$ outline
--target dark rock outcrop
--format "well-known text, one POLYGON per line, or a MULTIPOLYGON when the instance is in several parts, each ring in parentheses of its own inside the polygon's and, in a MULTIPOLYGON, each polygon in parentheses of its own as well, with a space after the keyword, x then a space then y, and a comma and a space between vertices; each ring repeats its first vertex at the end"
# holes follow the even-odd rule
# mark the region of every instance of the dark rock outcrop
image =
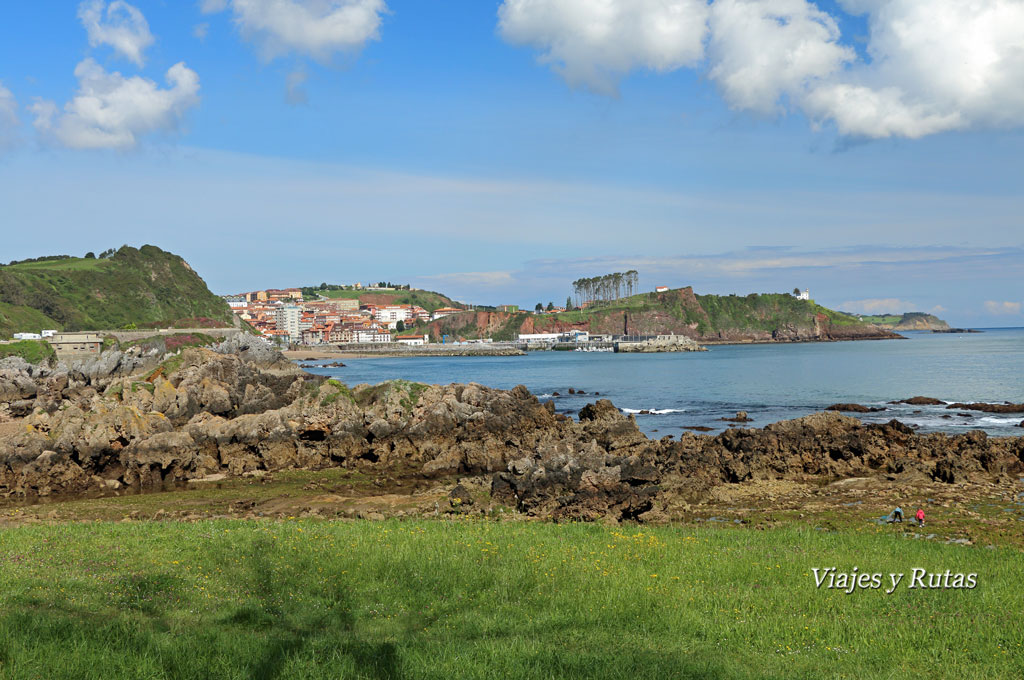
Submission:
POLYGON ((916 396, 911 398, 897 401, 889 402, 893 404, 905 404, 918 406, 927 405, 942 405, 946 403, 941 400, 929 397, 920 396, 916 396))
POLYGON ((945 408, 952 410, 960 410, 977 411, 990 413, 1009 414, 1024 413, 1024 404, 1007 403, 1002 404, 980 403, 954 403, 945 408))
POLYGON ((883 407, 868 407, 860 404, 850 403, 842 403, 828 406, 825 410, 830 411, 865 413, 881 412, 887 410, 883 407))

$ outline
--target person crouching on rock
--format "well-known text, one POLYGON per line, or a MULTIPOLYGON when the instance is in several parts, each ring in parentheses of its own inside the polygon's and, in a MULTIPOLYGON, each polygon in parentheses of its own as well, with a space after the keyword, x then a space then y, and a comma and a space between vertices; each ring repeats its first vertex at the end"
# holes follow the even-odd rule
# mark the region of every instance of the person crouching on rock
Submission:
POLYGON ((919 508, 916 513, 915 516, 919 526, 924 527, 924 513, 923 509, 919 508))
POLYGON ((888 523, 903 523, 903 512, 901 507, 897 506, 890 515, 888 519, 888 523))

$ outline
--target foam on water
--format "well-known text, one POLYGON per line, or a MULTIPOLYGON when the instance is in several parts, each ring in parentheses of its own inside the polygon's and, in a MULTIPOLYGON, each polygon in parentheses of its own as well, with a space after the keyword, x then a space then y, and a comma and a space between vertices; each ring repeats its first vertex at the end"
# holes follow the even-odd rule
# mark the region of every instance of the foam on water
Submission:
POLYGON ((1001 418, 992 416, 988 416, 980 418, 979 421, 987 424, 1017 426, 1020 422, 1024 421, 1024 413, 1018 418, 1001 418))

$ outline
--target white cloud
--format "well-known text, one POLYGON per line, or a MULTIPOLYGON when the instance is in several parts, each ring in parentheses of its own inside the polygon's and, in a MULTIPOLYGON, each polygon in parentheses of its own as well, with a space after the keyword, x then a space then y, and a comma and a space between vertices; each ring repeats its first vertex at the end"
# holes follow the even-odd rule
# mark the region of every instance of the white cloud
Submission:
POLYGON ((900 314, 918 310, 918 306, 912 302, 895 298, 887 298, 883 299, 866 299, 843 302, 838 308, 843 311, 870 315, 879 314, 900 314))
POLYGON ((107 72, 89 57, 76 66, 75 75, 79 81, 79 90, 60 112, 53 101, 38 100, 29 108, 35 115, 34 125, 41 135, 67 147, 76 149, 131 148, 137 145, 140 137, 154 132, 175 130, 186 111, 198 103, 199 76, 180 62, 166 72, 167 88, 161 88, 153 81, 137 76, 125 77, 119 72, 107 72))
POLYGON ((701 0, 505 0, 499 9, 499 29, 506 42, 541 49, 541 62, 550 64, 573 86, 582 85, 611 94, 620 79, 638 67, 666 72, 686 66, 698 68, 717 84, 731 107, 763 113, 800 109, 817 125, 834 124, 840 134, 868 138, 902 137, 917 138, 946 131, 1021 126, 1024 119, 1024 1, 1015 0, 839 0, 846 12, 865 15, 868 25, 867 58, 858 58, 847 35, 844 43, 835 17, 808 0, 715 0, 708 6, 701 0), (707 61, 700 61, 707 35, 707 61))
POLYGON ((833 119, 840 134, 872 138, 905 137, 914 139, 941 132, 964 127, 966 122, 959 111, 937 112, 920 103, 907 103, 905 94, 900 88, 892 87, 873 89, 869 87, 845 84, 827 84, 809 93, 803 103, 808 114, 820 120, 833 119))
POLYGON ((196 24, 193 29, 193 36, 199 40, 204 41, 208 36, 210 27, 209 23, 203 22, 202 23, 196 24))
POLYGON ((1018 84, 1024 79, 1024 3, 1019 0, 934 0, 925 4, 914 0, 843 0, 849 11, 867 13, 870 31, 868 50, 872 63, 858 65, 838 81, 808 94, 808 113, 835 121, 840 133, 868 137, 902 136, 915 138, 943 131, 985 127, 1006 127, 1024 124, 1024 93, 1018 84))
POLYGON ((812 82, 835 73, 846 63, 855 60, 854 50, 838 44, 839 30, 834 18, 804 0, 718 0, 711 6, 709 56, 712 64, 709 75, 720 86, 727 101, 734 107, 768 113, 775 111, 779 96, 799 94, 812 82))
POLYGON ((308 104, 308 97, 304 85, 308 78, 308 74, 302 70, 297 70, 289 73, 286 79, 286 91, 285 98, 287 103, 294 106, 308 104))
POLYGON ((137 8, 121 0, 115 0, 108 4, 102 0, 87 0, 79 5, 78 16, 87 31, 90 45, 94 47, 105 44, 110 46, 119 54, 141 67, 144 63, 144 51, 155 42, 145 18, 137 8))
POLYGON ((985 310, 991 314, 996 315, 1021 315, 1022 307, 1022 302, 1002 301, 985 301, 984 306, 985 310))
POLYGON ((499 9, 499 29, 503 38, 512 44, 532 46, 542 51, 540 61, 551 65, 573 87, 586 87, 599 92, 613 93, 619 79, 634 69, 642 68, 663 72, 695 64, 702 58, 708 8, 705 0, 505 0, 499 9))
POLYGON ((307 55, 321 61, 328 61, 334 53, 357 51, 369 41, 379 39, 380 16, 388 10, 384 0, 202 0, 201 9, 208 14, 230 8, 235 22, 244 37, 258 44, 265 57, 271 59, 291 52, 307 55))
POLYGON ((13 94, 0 81, 0 149, 8 147, 14 143, 16 136, 16 131, 20 125, 20 121, 17 112, 17 103, 13 94))

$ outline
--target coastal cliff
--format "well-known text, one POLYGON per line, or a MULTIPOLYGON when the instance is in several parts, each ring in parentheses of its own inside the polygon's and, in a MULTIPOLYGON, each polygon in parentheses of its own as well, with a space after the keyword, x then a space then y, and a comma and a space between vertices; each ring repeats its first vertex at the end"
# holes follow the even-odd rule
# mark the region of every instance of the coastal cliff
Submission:
POLYGON ((507 392, 474 384, 435 386, 399 381, 351 387, 304 372, 267 347, 234 341, 215 350, 190 348, 154 363, 151 358, 134 371, 124 356, 103 366, 40 368, 9 360, 0 363, 0 496, 23 498, 53 495, 156 489, 222 476, 259 475, 279 470, 342 468, 388 480, 471 480, 486 491, 491 501, 542 517, 591 520, 599 518, 653 520, 710 494, 718 487, 767 480, 808 481, 886 475, 912 483, 920 479, 949 485, 974 480, 998 484, 1024 473, 1024 438, 989 438, 980 430, 961 435, 919 434, 897 422, 871 426, 839 413, 820 413, 755 429, 731 429, 717 436, 684 434, 678 439, 650 440, 607 399, 582 408, 578 422, 555 411, 521 386, 507 392))
POLYGON ((426 327, 433 337, 512 339, 518 334, 546 333, 579 330, 595 334, 684 335, 701 344, 826 341, 872 339, 896 339, 902 337, 888 329, 786 294, 772 294, 740 296, 697 295, 688 287, 664 292, 635 295, 604 306, 578 311, 540 315, 521 313, 472 311, 456 314, 435 321, 426 327))
POLYGON ((944 331, 950 329, 949 323, 931 314, 920 312, 909 312, 901 315, 883 315, 863 316, 859 317, 861 321, 873 324, 896 331, 944 331))

